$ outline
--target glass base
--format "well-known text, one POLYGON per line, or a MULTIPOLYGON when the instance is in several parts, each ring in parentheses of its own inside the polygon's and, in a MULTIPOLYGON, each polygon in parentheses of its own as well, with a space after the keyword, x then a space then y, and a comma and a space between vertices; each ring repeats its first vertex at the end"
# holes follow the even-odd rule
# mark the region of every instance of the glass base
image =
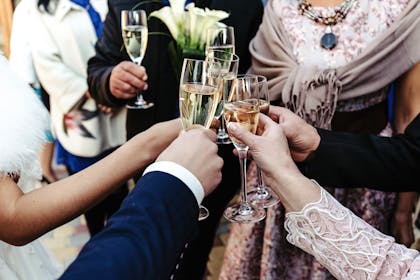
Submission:
POLYGON ((126 107, 129 109, 147 109, 154 106, 154 104, 153 102, 149 102, 145 101, 142 97, 138 97, 137 99, 128 103, 127 103, 126 107))
POLYGON ((275 205, 279 203, 280 201, 279 197, 277 195, 271 188, 264 186, 262 186, 264 187, 251 189, 247 194, 248 200, 251 204, 256 206, 259 207, 267 208, 275 205))
POLYGON ((257 208, 247 204, 245 205, 237 204, 227 208, 224 212, 224 217, 231 222, 241 223, 241 224, 258 222, 262 220, 266 217, 266 213, 264 209, 262 208, 257 208))
POLYGON ((205 207, 201 205, 200 204, 199 211, 199 215, 198 220, 201 221, 205 219, 209 216, 209 210, 205 207))

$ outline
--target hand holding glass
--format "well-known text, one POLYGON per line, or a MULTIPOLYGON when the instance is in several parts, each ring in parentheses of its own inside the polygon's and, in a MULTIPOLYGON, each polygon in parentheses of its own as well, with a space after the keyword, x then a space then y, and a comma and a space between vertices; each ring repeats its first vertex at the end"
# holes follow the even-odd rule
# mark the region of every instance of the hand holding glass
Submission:
MULTIPOLYGON (((201 125, 207 128, 209 128, 213 120, 218 103, 220 99, 219 87, 220 79, 220 63, 216 62, 191 59, 184 59, 183 65, 181 73, 179 95, 179 103, 180 115, 183 128, 185 130, 189 129, 196 125, 201 125)), ((208 217, 209 212, 205 207, 200 206, 199 220, 202 220, 208 217)))
MULTIPOLYGON (((259 103, 258 92, 256 89, 256 83, 255 76, 243 75, 234 80, 234 89, 228 97, 224 106, 224 111, 223 113, 226 124, 234 122, 255 134, 257 129, 259 114, 259 103)), ((235 138, 231 136, 231 139, 238 153, 241 171, 241 200, 239 204, 232 205, 225 210, 224 214, 225 218, 232 222, 245 223, 251 223, 260 221, 265 218, 265 210, 262 208, 255 207, 248 202, 247 197, 246 182, 247 184, 246 173, 246 166, 247 154, 249 147, 235 138)))
MULTIPOLYGON (((140 65, 144 57, 146 51, 148 38, 147 18, 145 10, 121 10, 121 23, 122 35, 125 47, 126 50, 130 58, 136 65, 140 65)), ((151 107, 155 104, 148 102, 144 100, 142 94, 138 91, 136 100, 132 101, 127 104, 127 108, 134 109, 146 109, 151 107)))
MULTIPOLYGON (((257 188, 251 189, 247 194, 251 203, 257 206, 267 208, 275 205, 280 202, 278 197, 275 192, 273 192, 271 188, 265 185, 262 178, 262 174, 260 169, 257 165, 257 169, 258 183, 257 188)), ((269 109, 269 96, 268 85, 266 77, 259 75, 255 75, 256 83, 256 90, 259 92, 257 93, 260 103, 259 112, 268 115, 269 109)))

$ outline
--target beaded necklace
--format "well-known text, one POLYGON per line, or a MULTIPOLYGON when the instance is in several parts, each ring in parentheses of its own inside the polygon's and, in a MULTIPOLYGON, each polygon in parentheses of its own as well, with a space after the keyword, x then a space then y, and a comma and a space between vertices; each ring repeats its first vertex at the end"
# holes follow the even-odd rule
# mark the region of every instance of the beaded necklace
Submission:
POLYGON ((337 44, 337 39, 336 35, 332 31, 332 26, 334 26, 345 18, 352 6, 355 0, 347 0, 343 2, 340 6, 336 7, 334 15, 327 16, 325 17, 318 14, 314 9, 311 4, 306 1, 308 0, 299 0, 298 9, 301 14, 316 22, 322 24, 326 26, 326 30, 320 41, 321 45, 324 49, 330 50, 334 48, 337 44))

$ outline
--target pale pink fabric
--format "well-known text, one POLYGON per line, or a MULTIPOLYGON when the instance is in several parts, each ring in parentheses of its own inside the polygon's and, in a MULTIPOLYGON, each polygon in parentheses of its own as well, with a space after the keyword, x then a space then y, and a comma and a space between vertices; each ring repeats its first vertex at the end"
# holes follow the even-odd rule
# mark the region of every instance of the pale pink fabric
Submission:
MULTIPOLYGON (((332 31, 338 37, 338 45, 331 51, 323 49, 320 44, 320 39, 325 33, 326 27, 317 23, 304 16, 301 16, 297 8, 298 1, 294 0, 273 1, 274 10, 276 14, 281 21, 288 37, 292 45, 293 53, 299 64, 318 65, 320 69, 334 68, 345 65, 357 57, 374 39, 379 34, 388 29, 402 11, 407 5, 409 0, 359 0, 355 1, 345 19, 337 25, 332 27, 332 31)), ((314 7, 315 11, 322 15, 326 16, 334 14, 334 7, 314 7)))

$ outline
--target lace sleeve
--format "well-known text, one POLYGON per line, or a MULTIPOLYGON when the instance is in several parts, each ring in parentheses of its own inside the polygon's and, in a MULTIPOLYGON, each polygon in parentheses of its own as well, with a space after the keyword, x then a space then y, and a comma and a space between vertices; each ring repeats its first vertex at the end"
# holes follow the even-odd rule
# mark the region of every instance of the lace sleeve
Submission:
POLYGON ((415 250, 409 249, 404 246, 395 243, 393 238, 378 231, 343 206, 321 187, 321 197, 319 201, 306 205, 301 212, 289 212, 286 217, 285 227, 288 233, 287 240, 292 244, 311 254, 333 274, 337 279, 405 279, 419 279, 420 269, 420 259, 414 259, 420 254, 415 250))

